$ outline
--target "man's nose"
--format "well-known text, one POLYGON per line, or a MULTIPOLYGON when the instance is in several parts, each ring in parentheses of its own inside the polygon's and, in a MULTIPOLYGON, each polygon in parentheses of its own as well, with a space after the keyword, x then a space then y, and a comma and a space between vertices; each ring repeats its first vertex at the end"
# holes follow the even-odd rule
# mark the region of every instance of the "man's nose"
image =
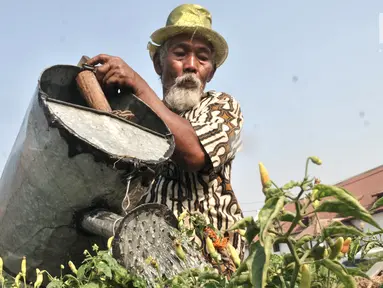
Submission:
POLYGON ((196 73, 197 71, 197 63, 196 58, 194 54, 190 54, 186 59, 185 57, 184 68, 184 72, 191 73, 196 73))

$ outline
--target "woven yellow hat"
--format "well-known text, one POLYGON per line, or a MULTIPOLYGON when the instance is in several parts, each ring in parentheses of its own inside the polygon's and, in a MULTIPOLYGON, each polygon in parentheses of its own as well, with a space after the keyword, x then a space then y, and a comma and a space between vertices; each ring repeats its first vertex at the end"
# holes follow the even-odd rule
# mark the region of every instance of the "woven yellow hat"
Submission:
POLYGON ((185 33, 189 33, 192 35, 201 36, 205 38, 211 43, 215 50, 215 59, 217 67, 223 64, 228 55, 228 46, 226 40, 218 33, 212 29, 212 17, 209 11, 200 5, 192 4, 184 4, 175 8, 169 15, 166 24, 166 26, 155 31, 151 36, 152 42, 148 42, 148 49, 152 60, 158 48, 168 39, 176 35, 185 33))

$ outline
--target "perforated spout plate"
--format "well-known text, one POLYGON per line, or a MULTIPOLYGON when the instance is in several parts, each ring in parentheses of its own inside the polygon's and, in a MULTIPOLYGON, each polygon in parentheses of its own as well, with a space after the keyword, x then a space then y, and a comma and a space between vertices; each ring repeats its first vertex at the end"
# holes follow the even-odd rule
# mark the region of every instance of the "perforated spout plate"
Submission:
POLYGON ((154 287, 154 279, 158 278, 159 276, 169 278, 183 271, 193 268, 202 268, 210 265, 207 263, 202 254, 186 241, 181 241, 183 249, 186 254, 185 261, 182 261, 177 255, 175 251, 174 244, 175 239, 180 240, 180 232, 177 228, 177 220, 173 213, 166 206, 159 204, 143 204, 130 212, 124 218, 117 229, 113 243, 113 255, 122 266, 135 273, 146 278, 149 287, 154 287), (159 272, 146 260, 150 257, 155 260, 158 265, 159 272))

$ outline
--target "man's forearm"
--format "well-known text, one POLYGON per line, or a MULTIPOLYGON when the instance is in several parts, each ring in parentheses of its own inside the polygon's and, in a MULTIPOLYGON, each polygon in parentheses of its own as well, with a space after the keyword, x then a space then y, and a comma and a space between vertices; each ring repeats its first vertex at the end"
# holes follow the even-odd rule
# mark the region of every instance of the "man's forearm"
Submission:
POLYGON ((169 110, 161 100, 151 88, 149 85, 142 84, 135 92, 137 97, 138 97, 154 110, 153 111, 165 122, 174 136, 176 147, 172 159, 178 163, 184 170, 191 171, 198 171, 204 167, 205 163, 205 155, 195 131, 189 122, 184 118, 169 110))

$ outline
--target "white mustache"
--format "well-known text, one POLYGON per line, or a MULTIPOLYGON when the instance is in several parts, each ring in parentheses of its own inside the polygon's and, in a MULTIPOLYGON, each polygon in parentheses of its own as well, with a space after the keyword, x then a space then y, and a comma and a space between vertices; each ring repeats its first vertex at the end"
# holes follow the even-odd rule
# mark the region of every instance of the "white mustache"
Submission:
POLYGON ((186 83, 192 83, 195 88, 200 87, 202 83, 201 82, 195 74, 188 73, 176 78, 175 81, 175 85, 179 87, 181 87, 186 83))

